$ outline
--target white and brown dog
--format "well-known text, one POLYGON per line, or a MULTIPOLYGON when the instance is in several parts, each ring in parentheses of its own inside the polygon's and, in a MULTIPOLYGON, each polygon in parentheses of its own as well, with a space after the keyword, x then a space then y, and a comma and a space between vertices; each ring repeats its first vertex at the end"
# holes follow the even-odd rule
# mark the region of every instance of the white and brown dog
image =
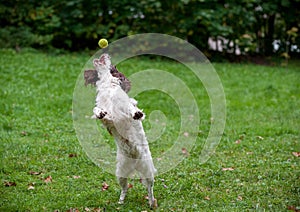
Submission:
POLYGON ((93 63, 96 70, 90 70, 85 72, 85 76, 86 84, 92 84, 96 79, 97 94, 96 101, 96 105, 93 110, 94 116, 102 121, 103 124, 109 132, 114 137, 117 147, 117 160, 116 175, 122 189, 119 201, 120 205, 123 203, 128 189, 128 178, 133 172, 137 171, 142 179, 142 182, 147 186, 149 203, 151 208, 157 207, 157 204, 153 194, 154 176, 156 170, 153 163, 151 154, 142 124, 144 116, 143 112, 137 107, 137 101, 129 97, 127 94, 130 88, 130 83, 122 73, 118 72, 116 68, 111 63, 110 56, 107 54, 102 54, 99 59, 94 59, 93 63))

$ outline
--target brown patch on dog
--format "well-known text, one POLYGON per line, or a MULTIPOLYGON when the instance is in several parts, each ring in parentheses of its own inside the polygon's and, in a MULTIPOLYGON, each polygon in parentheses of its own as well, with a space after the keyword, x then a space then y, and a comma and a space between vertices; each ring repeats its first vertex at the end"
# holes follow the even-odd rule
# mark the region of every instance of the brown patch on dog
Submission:
POLYGON ((110 68, 110 72, 114 78, 115 77, 118 78, 121 82, 121 87, 127 94, 131 88, 131 84, 129 80, 127 79, 123 73, 119 72, 117 68, 115 68, 117 67, 112 65, 110 68))
POLYGON ((90 84, 94 86, 96 86, 96 82, 99 80, 98 75, 96 70, 85 70, 84 73, 85 86, 88 86, 86 85, 90 84))

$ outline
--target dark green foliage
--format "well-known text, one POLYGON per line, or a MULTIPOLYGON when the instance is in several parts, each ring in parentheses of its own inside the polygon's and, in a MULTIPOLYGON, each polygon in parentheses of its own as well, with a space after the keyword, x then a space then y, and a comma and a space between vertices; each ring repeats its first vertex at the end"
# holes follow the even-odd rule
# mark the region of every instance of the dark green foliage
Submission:
POLYGON ((49 0, 45 1, 35 0, 28 1, 22 0, 10 1, 0 0, 0 18, 1 25, 0 34, 0 47, 32 46, 36 47, 51 46, 73 50, 88 48, 94 49, 99 38, 104 37, 112 41, 132 34, 150 32, 164 33, 180 37, 187 40, 202 50, 208 49, 207 41, 209 37, 216 39, 222 37, 229 41, 222 44, 222 48, 233 52, 238 45, 242 53, 259 53, 267 55, 273 54, 272 41, 279 40, 279 52, 286 51, 286 41, 299 45, 299 39, 290 39, 286 32, 293 27, 299 28, 300 13, 298 9, 300 5, 300 0, 277 0, 273 1, 251 0, 234 1, 210 0, 182 0, 178 1, 146 0, 137 1, 125 0, 63 0, 59 1, 49 0))

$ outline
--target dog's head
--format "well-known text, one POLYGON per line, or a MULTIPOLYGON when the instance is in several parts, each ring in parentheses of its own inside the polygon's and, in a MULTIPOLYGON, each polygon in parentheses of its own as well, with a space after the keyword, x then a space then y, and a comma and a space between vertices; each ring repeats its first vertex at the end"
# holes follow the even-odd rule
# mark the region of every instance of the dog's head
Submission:
POLYGON ((94 59, 93 64, 94 62, 94 65, 97 70, 87 70, 84 72, 85 86, 87 86, 89 84, 95 86, 97 81, 100 80, 98 73, 101 72, 100 75, 100 76, 108 70, 112 76, 117 78, 121 81, 120 82, 121 87, 127 94, 131 88, 131 84, 129 80, 125 77, 126 76, 117 70, 116 66, 111 65, 111 61, 109 55, 107 54, 102 54, 99 59, 94 59), (107 65, 109 65, 109 68, 107 68, 107 65))
POLYGON ((110 56, 107 54, 102 54, 99 59, 95 59, 93 60, 93 64, 96 69, 98 72, 98 76, 105 75, 103 74, 108 74, 110 71, 111 63, 110 56))

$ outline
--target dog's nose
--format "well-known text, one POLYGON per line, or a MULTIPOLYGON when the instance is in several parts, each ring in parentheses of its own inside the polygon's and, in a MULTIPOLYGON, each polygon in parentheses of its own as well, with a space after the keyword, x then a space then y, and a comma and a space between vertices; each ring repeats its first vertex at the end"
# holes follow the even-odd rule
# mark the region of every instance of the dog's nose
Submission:
POLYGON ((108 60, 110 59, 109 55, 107 54, 102 54, 100 57, 100 63, 104 65, 106 65, 108 60))

